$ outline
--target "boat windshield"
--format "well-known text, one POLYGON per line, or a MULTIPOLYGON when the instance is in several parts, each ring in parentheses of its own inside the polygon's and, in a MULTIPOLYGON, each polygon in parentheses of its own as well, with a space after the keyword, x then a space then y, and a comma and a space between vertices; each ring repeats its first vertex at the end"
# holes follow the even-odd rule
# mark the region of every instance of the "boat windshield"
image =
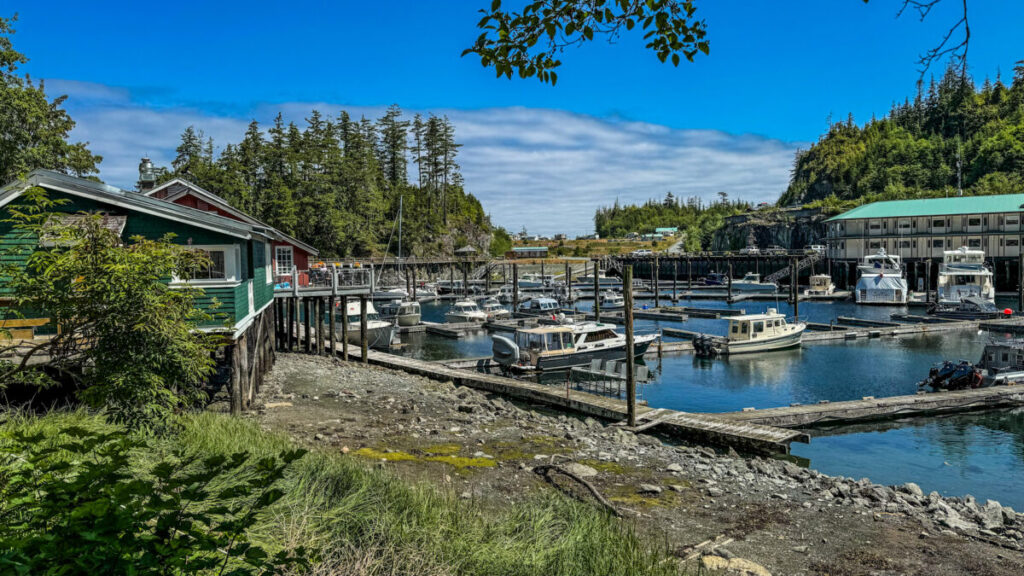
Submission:
MULTIPOLYGON (((349 323, 358 325, 361 321, 359 314, 350 314, 348 317, 349 323)), ((380 315, 377 313, 367 313, 367 321, 376 321, 380 320, 380 315)))
POLYGON ((516 334, 516 343, 519 348, 523 349, 536 351, 544 349, 544 333, 534 333, 520 332, 516 334))

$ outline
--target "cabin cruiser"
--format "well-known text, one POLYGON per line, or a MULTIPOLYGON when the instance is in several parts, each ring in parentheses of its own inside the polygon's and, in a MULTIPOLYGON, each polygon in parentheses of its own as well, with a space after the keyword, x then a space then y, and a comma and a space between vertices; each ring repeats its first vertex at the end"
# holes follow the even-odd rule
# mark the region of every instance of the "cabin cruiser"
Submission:
POLYGON ((708 274, 704 279, 704 284, 707 286, 726 286, 728 282, 728 278, 726 274, 714 272, 708 274))
POLYGON ((928 310, 928 314, 943 318, 958 320, 985 320, 999 318, 1006 313, 998 308, 991 301, 978 297, 971 296, 957 302, 940 302, 931 304, 928 310))
POLYGON ((799 346, 807 324, 800 322, 790 325, 783 314, 778 313, 776 309, 770 308, 763 314, 741 315, 730 317, 727 337, 704 335, 697 336, 693 342, 698 356, 710 357, 715 356, 781 350, 799 346))
POLYGON ((992 280, 993 272, 984 264, 984 251, 965 247, 951 251, 944 251, 944 257, 938 273, 937 292, 939 303, 958 303, 970 297, 980 298, 994 304, 995 293, 992 280))
MULTIPOLYGON (((594 360, 624 360, 627 354, 626 335, 616 332, 613 324, 588 322, 579 324, 565 323, 516 330, 513 338, 498 335, 492 336, 492 350, 494 361, 506 369, 531 370, 556 370, 589 365, 594 360)), ((659 337, 655 334, 634 335, 633 357, 642 357, 653 341, 659 337)))
MULTIPOLYGON (((605 271, 600 269, 597 274, 598 287, 621 286, 622 282, 620 278, 606 276, 605 271)), ((585 287, 593 286, 594 280, 594 275, 585 275, 578 278, 578 284, 582 284, 585 287)))
POLYGON ((613 291, 609 290, 600 294, 599 299, 599 305, 602 310, 624 309, 625 305, 625 301, 622 295, 613 291))
MULTIPOLYGON (((759 274, 751 272, 747 272, 742 279, 732 281, 731 285, 733 291, 744 292, 771 292, 773 293, 778 291, 778 286, 773 282, 762 282, 759 274)), ((728 280, 725 285, 728 286, 728 280)))
POLYGON ((423 283, 415 289, 416 301, 421 302, 435 301, 438 297, 438 288, 436 284, 423 283))
POLYGON ((497 294, 497 298, 500 302, 504 304, 508 304, 512 303, 515 296, 515 288, 511 285, 507 284, 500 287, 500 288, 497 294))
POLYGON ((488 315, 481 310, 473 300, 460 300, 455 302, 446 314, 446 321, 449 323, 472 323, 470 322, 485 323, 488 319, 488 315))
POLYGON ((525 273, 519 278, 518 283, 520 289, 530 289, 543 288, 551 285, 555 278, 551 275, 535 273, 525 273))
POLYGON ((372 299, 379 301, 383 300, 387 301, 408 299, 409 295, 407 291, 398 287, 388 288, 381 290, 375 290, 372 294, 372 299))
POLYGON ((502 306, 498 299, 491 297, 487 297, 480 302, 480 309, 486 314, 488 321, 507 319, 511 317, 511 312, 502 306))
POLYGON ((380 306, 380 314, 383 319, 390 319, 394 320, 396 326, 405 327, 415 326, 419 324, 421 319, 421 308, 419 302, 413 301, 394 300, 380 306))
POLYGON ((885 249, 880 249, 875 255, 866 255, 858 266, 860 275, 855 290, 856 304, 903 305, 907 303, 908 293, 908 285, 904 278, 901 257, 886 254, 885 249))
POLYGON ((835 290, 835 286, 831 278, 828 274, 820 274, 818 275, 812 275, 809 280, 809 287, 805 291, 805 295, 810 296, 832 295, 835 290))
MULTIPOLYGON (((395 326, 390 322, 383 320, 369 299, 366 303, 367 309, 367 323, 366 328, 368 347, 388 349, 393 341, 395 334, 395 326)), ((344 336, 350 344, 361 345, 361 313, 359 301, 349 301, 343 315, 347 317, 348 331, 344 332, 343 322, 336 321, 336 333, 340 336, 344 336)), ((340 309, 335 311, 336 317, 343 316, 340 309)))
POLYGON ((538 297, 522 302, 517 311, 518 315, 533 316, 549 316, 556 315, 560 312, 561 306, 556 299, 544 297, 538 297))

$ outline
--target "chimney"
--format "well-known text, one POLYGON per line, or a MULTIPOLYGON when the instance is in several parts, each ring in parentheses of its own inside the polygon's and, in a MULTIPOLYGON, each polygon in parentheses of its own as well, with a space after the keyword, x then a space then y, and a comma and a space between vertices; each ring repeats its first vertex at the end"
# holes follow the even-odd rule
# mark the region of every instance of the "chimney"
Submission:
POLYGON ((156 186, 157 174, 149 157, 143 157, 139 165, 139 180, 137 185, 139 192, 146 192, 152 189, 156 186))

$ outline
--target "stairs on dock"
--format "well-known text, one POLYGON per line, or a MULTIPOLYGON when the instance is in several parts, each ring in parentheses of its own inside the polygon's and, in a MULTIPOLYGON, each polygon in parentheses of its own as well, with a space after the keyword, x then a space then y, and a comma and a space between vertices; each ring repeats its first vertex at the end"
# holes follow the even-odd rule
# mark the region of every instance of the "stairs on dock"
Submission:
MULTIPOLYGON (((815 252, 807 256, 797 262, 797 272, 801 271, 822 260, 824 257, 820 252, 815 252)), ((778 282, 783 279, 790 277, 792 265, 789 265, 780 270, 773 273, 767 276, 762 280, 765 282, 778 282)))

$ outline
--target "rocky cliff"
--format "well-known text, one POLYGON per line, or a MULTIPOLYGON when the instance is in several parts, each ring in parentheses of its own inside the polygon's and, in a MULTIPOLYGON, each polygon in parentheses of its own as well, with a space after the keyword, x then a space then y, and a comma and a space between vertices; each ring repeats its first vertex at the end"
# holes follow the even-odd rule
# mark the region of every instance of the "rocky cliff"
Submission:
POLYGON ((715 231, 712 238, 712 250, 717 251, 738 250, 752 243, 760 248, 778 246, 788 249, 798 249, 813 244, 822 244, 825 236, 824 221, 828 218, 817 209, 777 209, 769 208, 726 218, 724 226, 715 231))

